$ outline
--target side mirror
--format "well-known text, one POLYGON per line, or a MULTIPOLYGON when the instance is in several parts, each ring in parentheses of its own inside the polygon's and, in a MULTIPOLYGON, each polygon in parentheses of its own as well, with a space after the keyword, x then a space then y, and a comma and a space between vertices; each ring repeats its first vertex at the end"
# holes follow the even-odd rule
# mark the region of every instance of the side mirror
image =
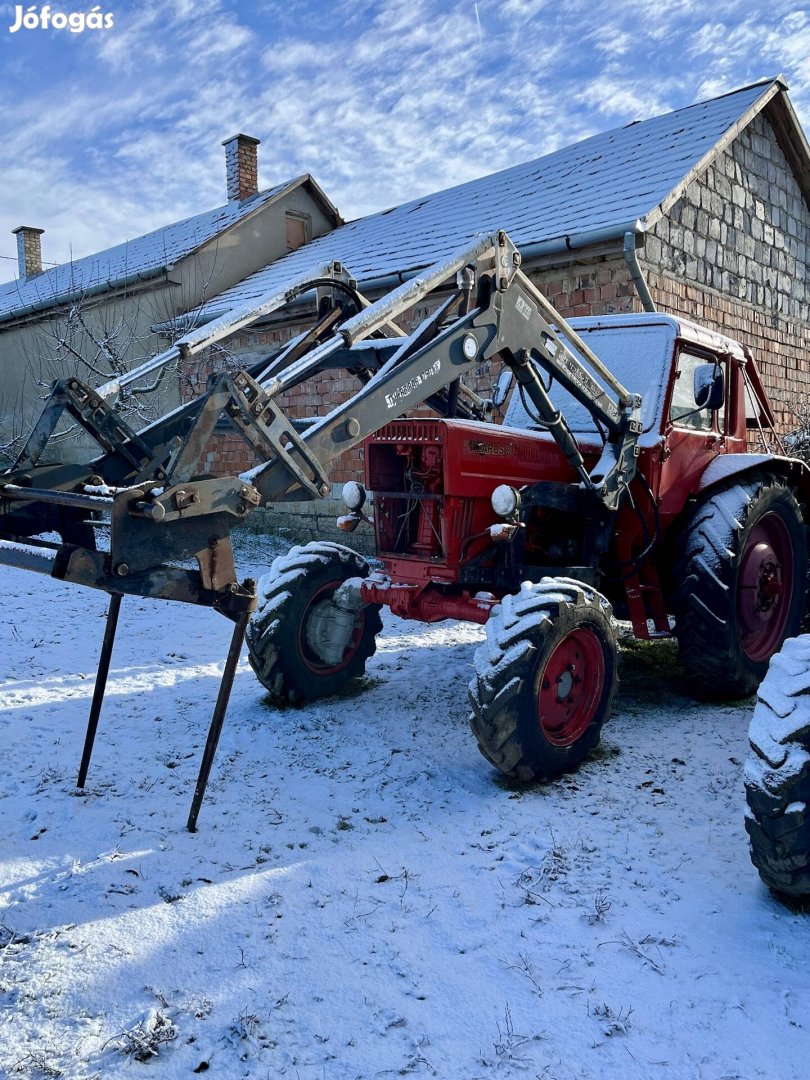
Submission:
POLYGON ((505 402, 511 388, 514 376, 513 371, 509 368, 504 368, 499 377, 492 394, 492 403, 494 407, 499 408, 505 402))
POLYGON ((717 363, 705 363, 695 368, 694 375, 694 398, 697 409, 702 410, 716 410, 722 407, 725 397, 724 368, 717 363))

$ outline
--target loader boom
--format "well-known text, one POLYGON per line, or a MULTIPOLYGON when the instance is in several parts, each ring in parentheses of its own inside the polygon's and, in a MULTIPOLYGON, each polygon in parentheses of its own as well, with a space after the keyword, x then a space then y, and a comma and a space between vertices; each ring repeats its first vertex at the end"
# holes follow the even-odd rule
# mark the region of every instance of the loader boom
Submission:
POLYGON ((378 356, 376 372, 356 394, 312 425, 289 454, 279 452, 249 477, 267 503, 295 492, 302 464, 314 473, 391 421, 432 398, 486 361, 499 357, 512 369, 586 488, 593 489, 610 509, 616 509, 635 471, 634 447, 641 428, 639 417, 641 401, 620 385, 520 270, 520 255, 503 233, 495 235, 402 286, 340 327, 334 338, 262 387, 265 398, 257 390, 257 400, 268 401, 316 371, 327 357, 334 366, 351 368, 352 350, 358 342, 395 320, 440 284, 472 263, 475 267, 478 291, 476 307, 443 326, 437 317, 426 320, 432 330, 405 340, 389 358, 378 356), (537 371, 538 367, 560 382, 607 429, 606 452, 592 476, 588 473, 575 439, 561 413, 553 407, 537 371), (600 385, 595 375, 601 378, 609 390, 600 385))

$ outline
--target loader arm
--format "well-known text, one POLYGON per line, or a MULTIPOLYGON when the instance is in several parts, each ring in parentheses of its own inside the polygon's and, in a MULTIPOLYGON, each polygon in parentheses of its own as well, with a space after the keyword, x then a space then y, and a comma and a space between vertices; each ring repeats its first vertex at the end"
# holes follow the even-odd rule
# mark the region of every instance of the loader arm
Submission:
POLYGON ((231 591, 237 584, 231 549, 230 526, 260 504, 291 498, 319 498, 329 493, 328 464, 391 421, 424 402, 449 414, 486 419, 489 406, 463 385, 462 377, 484 362, 498 357, 512 372, 571 465, 580 489, 609 514, 617 510, 636 470, 640 401, 618 382, 520 270, 520 255, 504 232, 487 235, 418 274, 375 303, 367 302, 342 264, 328 263, 217 319, 187 333, 174 346, 129 372, 93 390, 72 377, 59 383, 18 460, 0 482, 0 563, 22 558, 29 568, 111 592, 130 591, 193 602, 216 606, 236 618, 231 591), (233 332, 288 306, 317 289, 320 317, 315 326, 246 370, 218 375, 204 395, 135 433, 114 410, 115 395, 182 357, 191 357, 233 332), (303 425, 292 423, 275 401, 280 394, 333 367, 354 373, 362 386, 354 396, 325 415, 303 425), (254 449, 263 463, 241 477, 200 478, 196 471, 205 444, 224 414, 254 449), (554 406, 541 377, 542 372, 565 388, 593 417, 605 437, 601 457, 590 471, 564 415, 554 406), (40 459, 65 410, 93 436, 105 452, 85 465, 41 465, 40 459), (413 334, 403 336, 395 321, 437 289, 455 281, 457 291, 437 307, 413 334), (109 553, 96 553, 91 528, 104 507, 112 523, 109 553), (162 564, 195 557, 199 566, 190 594, 185 571, 175 593, 176 568, 162 564), (24 541, 52 530, 61 534, 62 545, 37 540, 42 552, 32 559, 24 541))
POLYGON ((342 324, 334 337, 256 391, 260 400, 270 406, 273 397, 291 387, 329 358, 333 365, 351 368, 352 353, 364 337, 386 326, 437 286, 472 264, 477 285, 476 306, 441 328, 435 316, 436 333, 424 342, 418 334, 404 341, 388 359, 378 357, 379 368, 356 394, 307 429, 295 447, 277 449, 276 456, 244 476, 257 488, 264 502, 315 494, 311 487, 300 485, 301 469, 313 475, 391 421, 438 395, 484 362, 500 356, 529 395, 543 422, 573 467, 583 487, 593 492, 609 510, 616 510, 635 472, 641 401, 619 383, 520 270, 520 253, 501 232, 456 255, 342 324), (606 432, 604 450, 595 468, 589 474, 576 440, 563 415, 553 405, 539 374, 542 369, 584 406, 606 432))

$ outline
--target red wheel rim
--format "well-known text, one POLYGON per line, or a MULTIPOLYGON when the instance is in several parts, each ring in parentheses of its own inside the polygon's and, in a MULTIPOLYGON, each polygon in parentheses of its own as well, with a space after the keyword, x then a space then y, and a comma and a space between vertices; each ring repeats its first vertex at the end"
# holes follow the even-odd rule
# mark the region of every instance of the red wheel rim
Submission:
POLYGON ((753 661, 767 660, 779 647, 786 631, 794 585, 794 554, 790 535, 783 518, 775 512, 769 512, 758 521, 750 533, 742 556, 738 581, 737 609, 739 638, 746 656, 753 661))
POLYGON ((365 624, 365 617, 362 610, 353 631, 340 663, 330 666, 314 652, 307 639, 307 625, 316 607, 322 603, 328 603, 336 590, 343 584, 343 579, 338 579, 323 586, 314 594, 301 616, 297 632, 299 653, 304 664, 312 673, 320 677, 326 677, 340 672, 351 662, 361 642, 365 624))
POLYGON ((593 630, 587 627, 580 627, 563 638, 552 651, 541 674, 537 698, 538 718, 541 730, 548 742, 558 747, 570 747, 582 736, 591 723, 604 687, 605 675, 605 660, 601 640, 593 630))

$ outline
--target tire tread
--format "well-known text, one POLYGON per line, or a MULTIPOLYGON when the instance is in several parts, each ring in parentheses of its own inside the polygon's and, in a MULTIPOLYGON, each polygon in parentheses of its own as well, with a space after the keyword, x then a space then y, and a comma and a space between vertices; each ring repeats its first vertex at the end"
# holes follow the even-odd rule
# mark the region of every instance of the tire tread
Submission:
MULTIPOLYGON (((329 567, 335 567, 341 577, 366 577, 369 571, 368 562, 353 550, 329 541, 315 541, 293 547, 286 553, 275 558, 268 573, 259 582, 259 603, 247 630, 248 659, 257 677, 273 699, 281 702, 294 703, 315 698, 335 691, 319 687, 316 677, 300 678, 295 656, 290 656, 283 644, 291 639, 290 628, 285 626, 285 613, 295 602, 296 586, 304 588, 310 575, 329 567)), ((383 628, 378 605, 370 605, 365 610, 367 629, 345 677, 346 682, 363 673, 366 661, 376 652, 376 635, 383 628)))
POLYGON ((520 734, 520 711, 517 700, 526 688, 526 679, 538 650, 558 619, 571 609, 590 611, 597 622, 607 628, 615 658, 615 642, 611 626, 612 610, 607 600, 584 583, 565 578, 545 579, 538 584, 525 583, 518 594, 508 594, 493 610, 487 625, 487 640, 476 653, 476 674, 470 684, 468 695, 472 711, 470 721, 480 752, 497 769, 511 779, 521 781, 547 779, 576 767, 599 740, 601 726, 608 713, 617 682, 616 665, 612 665, 604 715, 589 727, 572 750, 570 767, 560 769, 548 761, 538 766, 537 747, 522 746, 520 734))
MULTIPOLYGON (((748 523, 764 500, 773 500, 773 493, 783 493, 776 499, 801 522, 801 509, 792 490, 782 478, 770 473, 755 475, 710 494, 694 508, 681 534, 680 555, 675 568, 676 588, 673 603, 676 620, 675 634, 679 644, 679 658, 696 688, 703 695, 717 697, 743 697, 755 690, 767 667, 767 661, 755 663, 746 658, 737 639, 735 606, 737 564, 741 554, 741 539, 748 523)), ((794 549, 795 567, 798 577, 803 581, 806 573, 806 544, 800 550, 794 549)), ((804 607, 791 613, 785 636, 797 633, 804 607)))
POLYGON ((793 898, 810 898, 810 732, 805 675, 796 669, 796 658, 810 659, 806 636, 786 643, 783 653, 774 657, 769 673, 761 687, 749 734, 750 748, 746 772, 746 797, 748 808, 744 824, 749 838, 751 859, 763 882, 776 893, 793 898), (796 708, 787 712, 791 700, 796 708), (772 699, 779 702, 778 712, 772 699), (789 652, 790 661, 783 660, 789 652))

